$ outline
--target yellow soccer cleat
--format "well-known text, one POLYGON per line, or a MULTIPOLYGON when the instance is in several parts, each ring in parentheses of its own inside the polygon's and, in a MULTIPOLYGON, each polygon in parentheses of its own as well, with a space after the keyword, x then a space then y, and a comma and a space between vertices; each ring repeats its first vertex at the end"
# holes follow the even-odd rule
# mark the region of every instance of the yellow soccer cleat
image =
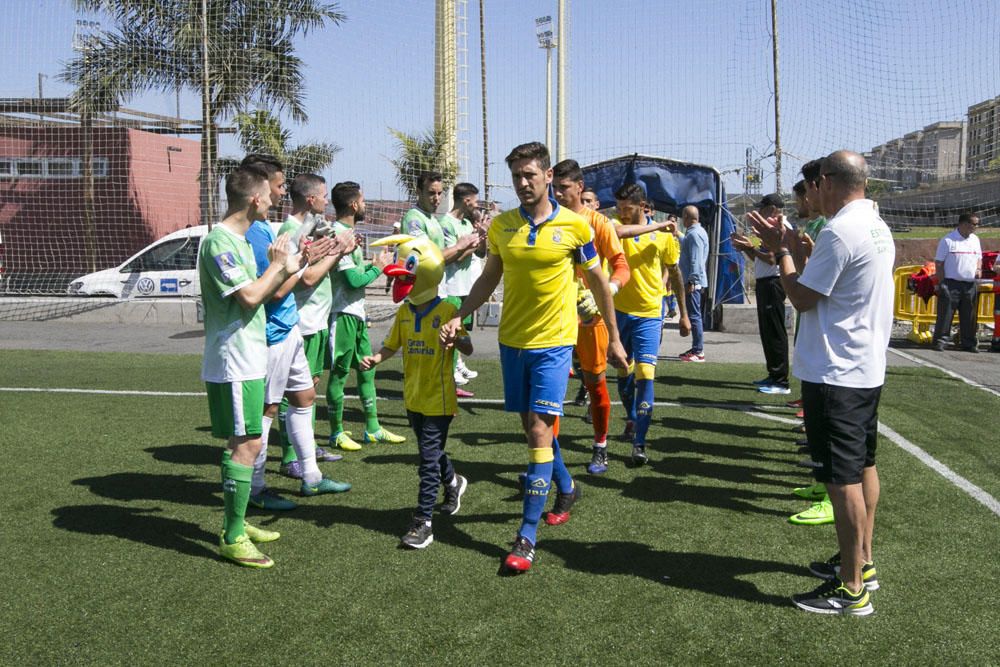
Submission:
POLYGON ((264 543, 276 541, 280 538, 280 533, 276 531, 272 531, 255 527, 244 521, 244 529, 247 536, 253 543, 264 543))
POLYGON ((382 443, 399 444, 405 442, 405 437, 394 434, 383 427, 374 433, 364 432, 363 440, 366 444, 377 443, 382 443))
POLYGON ((264 569, 271 568, 274 564, 273 560, 259 551, 248 536, 245 534, 240 536, 234 544, 229 544, 225 542, 224 536, 220 535, 219 553, 223 557, 245 567, 264 569))
POLYGON ((348 432, 342 432, 330 438, 332 444, 341 449, 347 451, 356 451, 362 449, 362 445, 353 440, 350 436, 348 432))

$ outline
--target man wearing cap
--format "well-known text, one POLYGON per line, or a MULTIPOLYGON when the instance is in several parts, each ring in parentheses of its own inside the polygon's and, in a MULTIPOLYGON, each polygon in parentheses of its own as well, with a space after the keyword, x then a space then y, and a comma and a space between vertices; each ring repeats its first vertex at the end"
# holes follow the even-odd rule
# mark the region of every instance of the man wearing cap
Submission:
MULTIPOLYGON (((769 394, 790 394, 788 381, 789 365, 788 337, 785 322, 785 303, 786 297, 772 253, 763 246, 755 247, 746 236, 734 234, 732 240, 734 246, 745 253, 754 263, 758 327, 766 362, 768 376, 754 382, 759 392, 769 394)), ((780 194, 774 193, 765 196, 755 206, 758 213, 765 219, 780 215, 785 227, 791 228, 781 213, 785 202, 780 194)))

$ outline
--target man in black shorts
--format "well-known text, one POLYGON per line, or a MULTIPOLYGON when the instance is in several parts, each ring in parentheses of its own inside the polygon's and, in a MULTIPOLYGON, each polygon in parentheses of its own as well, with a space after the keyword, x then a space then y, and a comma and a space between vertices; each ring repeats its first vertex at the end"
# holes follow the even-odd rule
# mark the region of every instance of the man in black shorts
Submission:
POLYGON ((879 587, 872 555, 872 533, 880 486, 875 464, 878 402, 885 377, 886 355, 893 318, 893 266, 895 251, 891 234, 871 200, 865 197, 867 166, 860 154, 839 150, 822 160, 819 189, 820 201, 828 221, 806 263, 807 245, 792 231, 783 229, 779 217, 767 219, 751 212, 754 227, 766 247, 773 252, 785 292, 800 315, 800 333, 795 344, 794 373, 801 381, 808 440, 813 459, 821 465, 815 471, 816 480, 826 484, 834 510, 839 552, 825 562, 812 562, 810 572, 827 581, 813 592, 792 596, 796 606, 813 613, 867 615, 873 612, 869 592, 879 587), (795 266, 805 266, 800 277, 795 266))

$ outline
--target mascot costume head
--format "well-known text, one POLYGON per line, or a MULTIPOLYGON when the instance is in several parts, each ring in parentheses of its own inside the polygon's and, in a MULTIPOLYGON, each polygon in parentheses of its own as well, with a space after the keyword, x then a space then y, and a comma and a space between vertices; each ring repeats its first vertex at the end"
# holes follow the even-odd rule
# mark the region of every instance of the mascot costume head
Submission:
POLYGON ((394 279, 392 293, 394 302, 399 303, 405 299, 414 304, 422 304, 433 300, 438 294, 438 287, 444 275, 444 258, 439 248, 426 236, 416 237, 400 234, 383 238, 371 243, 372 247, 383 246, 396 246, 396 261, 383 269, 384 274, 394 279))

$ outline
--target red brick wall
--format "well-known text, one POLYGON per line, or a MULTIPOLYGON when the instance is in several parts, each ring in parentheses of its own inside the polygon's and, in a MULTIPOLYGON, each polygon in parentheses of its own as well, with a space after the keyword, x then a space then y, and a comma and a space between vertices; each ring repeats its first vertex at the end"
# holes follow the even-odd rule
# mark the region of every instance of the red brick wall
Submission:
MULTIPOLYGON (((198 224, 198 186, 199 142, 123 128, 93 128, 93 156, 108 158, 108 176, 95 178, 95 228, 97 269, 111 268, 152 241, 189 224, 198 224), (168 145, 182 149, 170 152, 168 165, 168 145)), ((85 256, 83 178, 59 179, 0 177, 0 222, 6 274, 84 273, 90 270, 85 256)), ((5 128, 0 128, 0 157, 83 157, 83 145, 80 128, 5 128)))

